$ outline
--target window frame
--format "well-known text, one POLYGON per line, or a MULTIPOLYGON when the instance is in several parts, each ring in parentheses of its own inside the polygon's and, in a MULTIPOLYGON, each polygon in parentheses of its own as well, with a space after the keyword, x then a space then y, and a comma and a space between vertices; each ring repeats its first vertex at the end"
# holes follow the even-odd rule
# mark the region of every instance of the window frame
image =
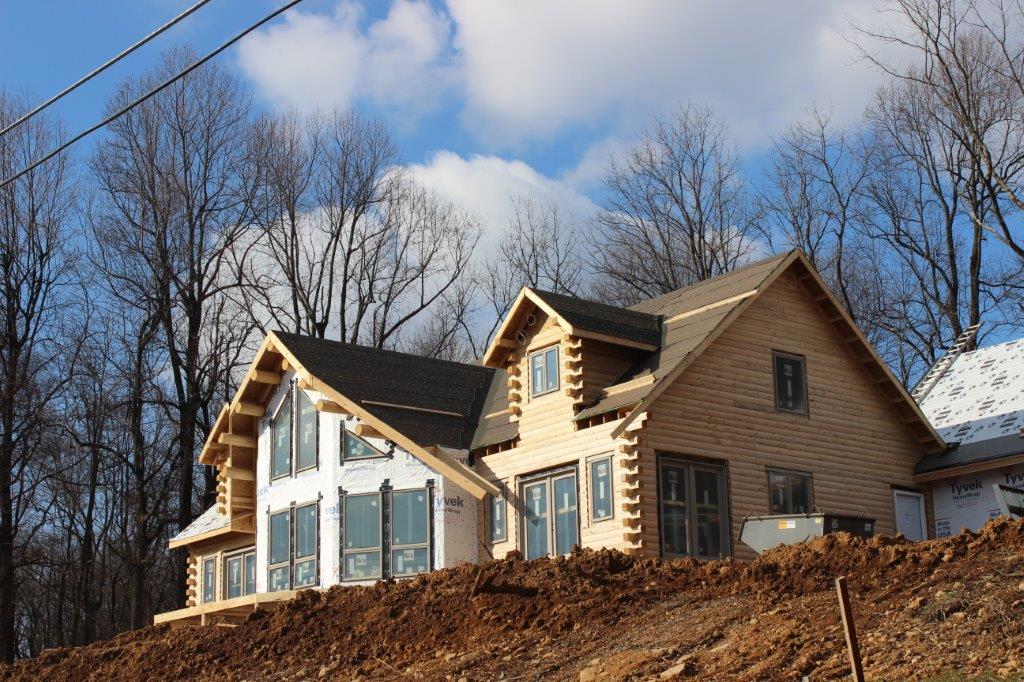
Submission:
POLYGON ((249 556, 252 556, 254 561, 256 552, 255 545, 237 550, 233 550, 224 554, 223 559, 223 571, 222 588, 225 598, 231 598, 229 585, 230 575, 228 568, 229 563, 234 560, 239 560, 241 568, 241 575, 240 594, 237 596, 245 596, 255 593, 255 581, 252 592, 247 590, 246 561, 249 556))
POLYGON ((294 426, 295 422, 294 397, 295 386, 289 385, 285 398, 278 406, 270 420, 270 437, 269 477, 271 482, 294 476, 295 456, 295 431, 294 426), (276 454, 276 438, 277 422, 286 405, 289 409, 288 468, 287 473, 275 474, 274 466, 276 454))
POLYGON ((589 515, 591 524, 600 523, 612 520, 616 517, 615 510, 614 469, 612 463, 612 456, 609 454, 591 458, 587 462, 587 478, 589 505, 589 515), (594 495, 594 466, 605 461, 608 466, 608 474, 607 478, 609 487, 608 494, 609 515, 598 518, 595 514, 595 507, 596 499, 594 495))
POLYGON ((268 528, 267 535, 268 539, 267 562, 267 593, 292 589, 292 580, 291 561, 293 549, 293 536, 291 511, 290 507, 268 513, 268 528), (273 547, 274 543, 273 530, 273 522, 274 516, 288 515, 287 537, 288 539, 287 560, 273 562, 273 547), (288 581, 285 587, 278 589, 274 589, 271 577, 274 572, 283 568, 287 568, 288 581))
POLYGON ((388 458, 389 455, 369 442, 364 438, 356 434, 347 428, 346 424, 343 420, 341 423, 340 454, 342 463, 349 462, 357 462, 370 460, 380 458, 388 458), (348 454, 348 442, 350 437, 355 439, 377 454, 361 457, 350 457, 348 454))
POLYGON ((369 580, 380 580, 384 578, 384 538, 385 534, 383 493, 379 491, 364 493, 346 493, 341 496, 342 516, 340 527, 341 531, 341 559, 340 582, 353 582, 369 580), (346 526, 350 517, 347 505, 350 498, 376 497, 378 502, 378 517, 377 544, 373 546, 362 546, 348 549, 345 542, 348 531, 346 526), (349 554, 368 554, 376 551, 380 556, 378 564, 379 568, 377 576, 346 577, 346 560, 349 554))
MULTIPOLYGON (((388 496, 389 507, 388 514, 390 520, 388 538, 388 558, 387 571, 388 577, 412 577, 430 571, 432 563, 431 558, 432 550, 431 535, 432 515, 431 511, 432 505, 432 497, 430 488, 424 487, 389 491, 388 496), (425 499, 424 503, 426 515, 426 536, 424 541, 416 543, 397 543, 394 539, 396 526, 394 514, 394 496, 399 495, 420 493, 422 492, 425 499), (425 549, 427 553, 427 571, 397 573, 394 569, 394 551, 399 550, 408 550, 425 549)), ((382 565, 382 573, 386 572, 382 565)))
POLYGON ((292 410, 293 439, 292 476, 302 472, 319 469, 320 414, 315 401, 301 388, 295 386, 294 391, 292 410), (309 402, 313 410, 313 433, 314 460, 312 465, 299 468, 300 434, 300 414, 298 410, 300 394, 309 402))
MULTIPOLYGON (((814 480, 812 472, 766 466, 765 470, 767 490, 768 506, 769 514, 774 515, 809 514, 814 507, 814 480), (796 477, 805 478, 807 482, 808 498, 807 511, 803 512, 790 511, 788 512, 776 512, 774 509, 774 503, 772 497, 772 474, 789 477, 796 477)), ((787 497, 788 506, 792 509, 792 489, 790 485, 787 497)))
POLYGON ((560 351, 560 344, 556 343, 536 350, 528 353, 528 365, 527 369, 529 374, 530 390, 530 399, 556 392, 561 388, 560 351), (541 391, 536 390, 536 382, 534 381, 533 368, 534 358, 539 357, 544 358, 543 363, 544 377, 548 376, 547 354, 554 351, 555 373, 555 385, 549 388, 545 379, 545 388, 541 391))
POLYGON ((528 557, 527 516, 528 510, 525 490, 529 487, 543 482, 546 486, 546 496, 545 500, 547 517, 546 529, 547 545, 547 557, 566 556, 572 551, 562 554, 556 553, 558 540, 557 529, 557 507, 554 488, 557 480, 573 477, 575 485, 575 498, 576 546, 582 546, 581 502, 580 489, 580 475, 578 462, 529 474, 517 479, 518 495, 521 502, 517 517, 517 521, 520 532, 519 549, 523 557, 528 557))
POLYGON ((807 361, 806 356, 789 352, 772 349, 772 383, 775 411, 779 412, 809 416, 808 381, 807 361), (780 405, 778 367, 778 359, 785 359, 798 361, 802 368, 802 409, 795 409, 785 408, 780 405))
POLYGON ((505 486, 501 485, 502 494, 495 496, 489 496, 488 511, 488 531, 489 539, 492 544, 507 542, 508 538, 507 528, 508 524, 508 504, 505 492, 505 486), (498 521, 496 512, 499 508, 501 510, 500 527, 500 534, 498 531, 498 521))
POLYGON ((211 603, 217 601, 217 559, 216 555, 209 555, 202 558, 200 567, 201 573, 201 583, 202 587, 201 602, 203 604, 211 603), (207 587, 207 575, 206 570, 208 566, 212 566, 212 573, 210 581, 210 589, 208 594, 207 587))
POLYGON ((656 457, 656 472, 659 549, 659 556, 666 558, 681 558, 690 557, 700 560, 716 560, 733 556, 731 515, 730 474, 728 463, 709 461, 671 453, 657 452, 656 457), (719 538, 722 556, 704 556, 696 553, 697 541, 696 531, 698 507, 695 491, 695 474, 697 470, 718 475, 719 507, 720 511, 719 538), (686 537, 687 553, 666 552, 664 510, 662 483, 663 471, 666 466, 686 469, 684 497, 684 506, 686 517, 686 537))
POLYGON ((320 517, 319 500, 291 505, 291 589, 302 589, 319 586, 320 581, 320 517), (314 513, 314 549, 312 554, 298 556, 298 525, 297 521, 299 511, 312 506, 314 513), (297 567, 299 563, 306 563, 310 561, 314 562, 313 583, 297 585, 297 567))

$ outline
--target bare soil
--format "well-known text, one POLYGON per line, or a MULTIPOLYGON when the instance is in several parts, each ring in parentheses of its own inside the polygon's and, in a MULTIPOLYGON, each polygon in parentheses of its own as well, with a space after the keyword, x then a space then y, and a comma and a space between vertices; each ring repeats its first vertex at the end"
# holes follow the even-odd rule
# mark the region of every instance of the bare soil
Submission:
POLYGON ((759 680, 841 679, 850 675, 833 581, 839 574, 848 576, 867 677, 875 680, 1018 678, 1024 668, 1024 523, 1000 518, 974 533, 921 543, 883 536, 865 540, 842 533, 770 551, 751 563, 633 558, 614 551, 578 551, 570 557, 526 562, 516 557, 436 572, 407 581, 307 592, 273 612, 256 612, 238 627, 181 628, 150 627, 85 647, 51 650, 34 659, 0 668, 0 680, 145 680, 164 679, 289 680, 325 679, 530 680, 623 680, 670 679, 759 680))

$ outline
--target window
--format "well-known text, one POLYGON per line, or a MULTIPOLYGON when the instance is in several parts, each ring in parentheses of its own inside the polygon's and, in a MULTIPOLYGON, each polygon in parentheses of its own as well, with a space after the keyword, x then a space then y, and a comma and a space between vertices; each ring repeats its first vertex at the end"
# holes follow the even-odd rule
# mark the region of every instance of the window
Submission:
POLYGON ((212 557, 203 560, 202 577, 202 599, 203 603, 207 603, 215 601, 216 597, 216 580, 215 576, 216 570, 216 559, 212 557))
POLYGON ((274 591, 311 586, 318 583, 317 563, 318 559, 318 503, 309 503, 271 514, 270 522, 269 591, 274 591))
POLYGON ((292 419, 292 395, 290 390, 272 421, 271 431, 273 439, 271 461, 271 479, 291 475, 292 419))
POLYGON ((290 528, 290 509, 271 514, 269 523, 270 545, 268 564, 269 577, 268 582, 268 591, 277 591, 289 589, 291 585, 290 566, 291 543, 290 528))
POLYGON ((559 386, 558 345, 535 353, 530 355, 531 386, 531 396, 537 396, 557 390, 559 386))
POLYGON ((428 490, 397 491, 391 494, 391 575, 396 576, 406 576, 429 571, 429 530, 428 525, 430 520, 428 490))
POLYGON ((577 505, 577 474, 575 468, 531 479, 523 483, 520 490, 523 506, 524 552, 527 559, 533 559, 553 554, 558 555, 568 554, 579 541, 579 529, 577 505))
POLYGON ((776 408, 781 411, 807 414, 806 395, 806 362, 804 357, 777 352, 773 352, 773 356, 775 387, 776 408))
POLYGON ((495 497, 490 497, 490 513, 489 515, 490 535, 491 542, 504 542, 507 538, 506 509, 506 502, 503 496, 497 496, 495 497))
POLYGON ((789 472, 773 470, 768 470, 768 482, 771 514, 801 514, 808 513, 811 508, 811 475, 806 473, 789 472))
POLYGON ((383 452, 369 444, 368 442, 345 429, 343 441, 343 450, 342 454, 343 460, 352 460, 386 456, 383 452))
POLYGON ((225 579, 224 592, 227 598, 233 598, 255 593, 255 550, 251 548, 242 552, 226 556, 224 569, 225 579))
POLYGON ((431 567, 432 482, 424 489, 364 494, 343 495, 342 543, 342 580, 367 580, 380 578, 409 576, 429 571, 431 567))
POLYGON ((297 411, 296 440, 297 440, 295 468, 297 472, 317 467, 318 429, 318 414, 315 404, 304 391, 298 389, 296 403, 297 411))
POLYGON ((658 457, 659 514, 662 556, 690 556, 707 559, 721 558, 729 554, 729 529, 725 466, 686 461, 667 457, 658 457))
POLYGON ((317 584, 318 515, 317 510, 318 504, 314 503, 298 507, 294 509, 295 525, 295 556, 294 581, 295 587, 303 587, 317 584))
POLYGON ((589 465, 590 473, 591 519, 594 523, 612 518, 613 512, 611 466, 611 457, 593 460, 589 465))
POLYGON ((343 548, 343 580, 361 580, 381 577, 381 497, 379 493, 352 495, 344 497, 343 548))

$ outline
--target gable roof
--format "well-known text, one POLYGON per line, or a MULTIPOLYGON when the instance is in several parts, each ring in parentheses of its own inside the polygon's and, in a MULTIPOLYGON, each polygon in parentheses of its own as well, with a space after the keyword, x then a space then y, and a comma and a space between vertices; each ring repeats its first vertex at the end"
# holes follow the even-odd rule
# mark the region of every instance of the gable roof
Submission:
POLYGON ((943 438, 952 443, 949 451, 928 456, 918 464, 916 472, 919 476, 952 469, 1024 455, 1024 393, 1024 338, 962 353, 949 366, 921 402, 921 408, 943 438))
POLYGON ((477 365, 443 360, 283 332, 272 332, 309 372, 367 409, 421 445, 463 449, 468 448, 471 428, 478 420, 495 370, 477 365))
POLYGON ((656 346, 661 343, 661 322, 658 315, 536 289, 530 290, 550 306, 558 316, 566 321, 576 330, 656 346))
POLYGON ((259 367, 265 366, 264 356, 282 357, 310 388, 320 392, 341 411, 354 415, 384 438, 395 443, 438 473, 454 481, 478 498, 499 493, 495 486, 470 468, 444 452, 443 448, 466 449, 472 427, 479 418, 493 370, 464 363, 452 362, 281 332, 270 331, 264 340, 231 403, 223 408, 204 445, 199 461, 209 464, 217 462, 217 445, 230 429, 230 414, 239 411, 250 382, 260 383, 259 375, 275 374, 259 367))

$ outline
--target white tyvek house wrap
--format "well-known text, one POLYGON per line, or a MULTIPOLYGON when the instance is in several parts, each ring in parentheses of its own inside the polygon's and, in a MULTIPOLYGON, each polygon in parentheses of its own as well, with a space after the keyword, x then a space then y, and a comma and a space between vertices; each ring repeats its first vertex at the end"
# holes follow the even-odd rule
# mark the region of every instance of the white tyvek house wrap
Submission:
MULTIPOLYGON (((269 416, 274 415, 285 397, 295 375, 291 372, 285 375, 281 385, 268 403, 267 416, 260 423, 256 468, 257 472, 256 515, 257 592, 267 592, 269 544, 269 513, 320 500, 319 544, 319 585, 323 587, 341 583, 339 488, 350 494, 379 492, 382 483, 387 479, 393 491, 423 489, 429 479, 434 481, 434 568, 441 568, 476 561, 476 501, 458 485, 445 479, 407 452, 383 439, 366 438, 371 445, 393 456, 341 463, 342 432, 346 428, 355 429, 357 418, 323 412, 319 413, 319 468, 270 481, 270 455, 272 439, 269 416)), ((315 391, 305 391, 314 403, 325 396, 315 391)), ((465 464, 467 453, 448 451, 465 464)), ((365 584, 372 581, 352 581, 343 584, 365 584)))
POLYGON ((947 442, 972 442, 1020 432, 1024 425, 1024 339, 970 351, 958 357, 921 403, 922 410, 939 433, 947 442))
MULTIPOLYGON (((922 410, 946 442, 977 442, 1018 433, 1024 428, 1024 339, 978 349, 959 356, 921 403, 922 410)), ((1018 486, 1024 485, 1024 465, 1003 467, 995 460, 992 470, 934 482, 932 486, 936 536, 944 537, 958 532, 964 527, 976 530, 1000 513, 992 486, 996 483, 1018 486)))

